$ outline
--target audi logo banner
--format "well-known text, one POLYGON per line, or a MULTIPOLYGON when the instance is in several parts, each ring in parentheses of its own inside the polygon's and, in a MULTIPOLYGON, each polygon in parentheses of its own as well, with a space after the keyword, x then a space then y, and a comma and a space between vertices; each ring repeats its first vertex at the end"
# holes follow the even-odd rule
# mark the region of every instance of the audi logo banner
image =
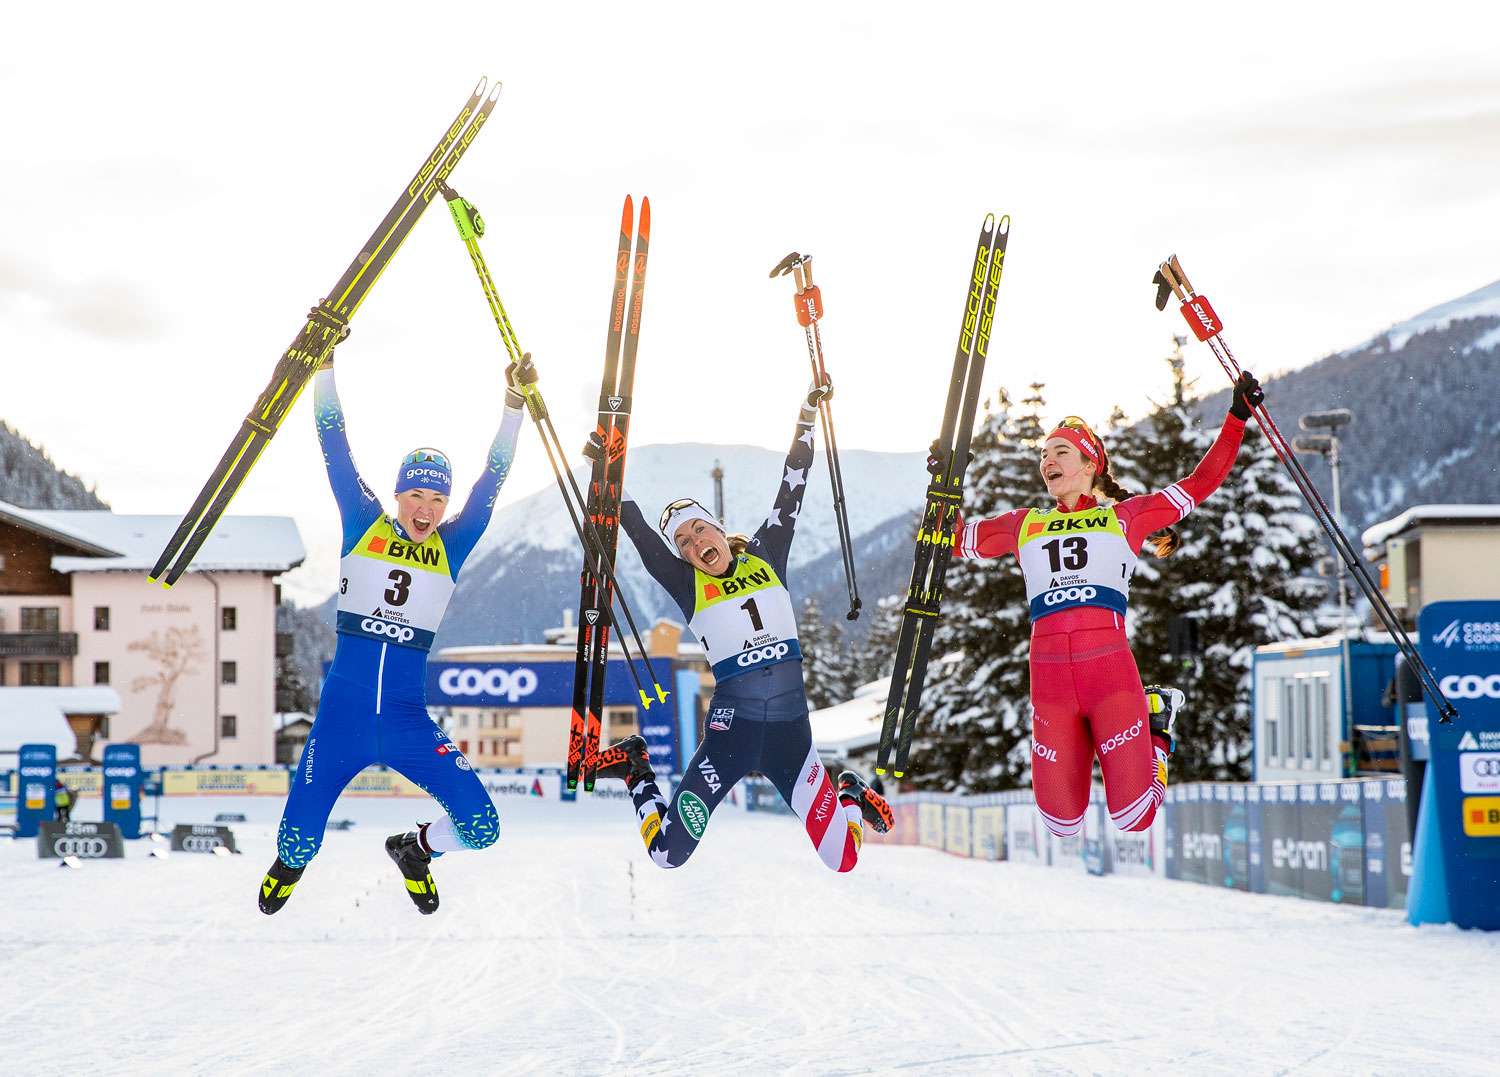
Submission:
POLYGON ((59 859, 70 856, 86 859, 124 858, 124 843, 119 827, 111 822, 63 822, 56 820, 45 820, 40 823, 37 838, 38 857, 45 859, 59 859))
POLYGON ((220 825, 186 824, 175 824, 171 835, 170 846, 173 851, 212 853, 217 847, 222 847, 231 853, 237 852, 234 836, 229 827, 220 825))

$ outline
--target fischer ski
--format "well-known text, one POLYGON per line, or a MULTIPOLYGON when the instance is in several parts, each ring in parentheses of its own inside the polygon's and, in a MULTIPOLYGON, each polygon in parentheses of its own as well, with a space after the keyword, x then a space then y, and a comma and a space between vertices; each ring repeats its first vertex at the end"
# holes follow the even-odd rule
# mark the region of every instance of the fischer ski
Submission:
MULTIPOLYGON (((792 252, 770 271, 771 279, 792 272, 796 288, 794 303, 798 320, 804 328, 814 382, 820 384, 828 380, 822 352, 819 324, 824 311, 820 289, 812 281, 811 256, 792 252)), ((818 408, 822 424, 829 468, 833 506, 850 603, 845 619, 857 621, 862 604, 858 592, 847 507, 831 411, 831 402, 823 399, 818 408)))
POLYGON ((1008 215, 996 222, 992 214, 984 219, 971 271, 963 319, 939 438, 933 444, 927 467, 932 476, 917 537, 913 570, 904 611, 878 753, 876 773, 885 775, 895 743, 894 776, 904 777, 936 622, 945 593, 944 578, 951 559, 970 446, 1010 224, 1008 215))
MULTIPOLYGON (((1290 474, 1339 557, 1343 560, 1410 665, 1415 669, 1428 696, 1439 709, 1439 723, 1449 723, 1458 713, 1409 637, 1372 575, 1362 555, 1353 547, 1263 403, 1251 410, 1277 455, 1290 474)), ((1207 343, 1232 383, 1238 379, 1242 371, 1222 335, 1223 323, 1204 295, 1194 292, 1175 254, 1160 264, 1152 282, 1157 286, 1156 308, 1163 311, 1169 295, 1175 293, 1181 304, 1180 310, 1198 341, 1207 343)))
POLYGON ((481 79, 474 91, 363 247, 324 299, 311 309, 305 324, 277 364, 268 383, 147 577, 169 589, 185 572, 313 374, 349 332, 349 321, 446 178, 472 143, 496 105, 501 88, 499 82, 486 94, 487 79, 481 79))
MULTIPOLYGON (((486 228, 478 210, 444 182, 438 185, 447 201, 459 233, 470 256, 511 362, 531 376, 518 387, 540 435, 559 489, 579 539, 590 559, 585 564, 596 576, 598 586, 611 595, 616 590, 611 561, 602 558, 603 541, 587 513, 585 498, 565 465, 565 456, 544 400, 535 383, 536 377, 530 354, 522 350, 477 242, 486 228)), ((610 602, 605 604, 595 613, 619 632, 622 650, 637 687, 644 708, 649 709, 650 701, 610 602)), ((655 680, 644 644, 622 593, 617 597, 639 656, 658 700, 665 700, 667 694, 655 680)))
MULTIPOLYGON (((592 461, 586 512, 603 541, 600 553, 612 570, 617 551, 620 511, 650 231, 650 202, 643 196, 632 257, 633 200, 628 194, 623 205, 610 317, 595 436, 584 450, 592 461), (626 299, 627 279, 630 285, 628 306, 626 299)), ((566 779, 570 791, 582 779, 585 791, 593 791, 598 764, 609 644, 609 622, 598 612, 610 605, 615 591, 612 574, 603 574, 591 563, 594 553, 588 552, 581 577, 577 647, 566 779)))

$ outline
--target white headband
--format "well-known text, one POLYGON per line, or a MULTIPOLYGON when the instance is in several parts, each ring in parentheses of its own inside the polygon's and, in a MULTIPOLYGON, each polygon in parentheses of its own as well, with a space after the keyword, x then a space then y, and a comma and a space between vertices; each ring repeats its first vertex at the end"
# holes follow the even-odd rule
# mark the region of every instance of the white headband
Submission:
POLYGON ((697 519, 701 519, 722 533, 724 529, 717 519, 699 504, 694 502, 681 507, 669 510, 666 517, 666 523, 661 529, 674 551, 680 558, 681 554, 675 541, 676 532, 684 523, 697 519))

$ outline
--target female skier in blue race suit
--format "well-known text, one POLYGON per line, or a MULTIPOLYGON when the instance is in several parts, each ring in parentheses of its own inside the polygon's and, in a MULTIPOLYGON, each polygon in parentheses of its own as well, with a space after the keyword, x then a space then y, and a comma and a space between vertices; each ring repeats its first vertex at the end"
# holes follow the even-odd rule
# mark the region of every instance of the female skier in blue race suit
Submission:
POLYGON ((784 580, 793 531, 801 509, 813 453, 813 426, 819 401, 832 393, 831 383, 809 387, 772 511, 753 537, 727 536, 714 516, 692 499, 675 500, 661 515, 660 530, 672 548, 665 546, 626 493, 620 519, 648 571, 676 602, 706 652, 716 683, 700 745, 690 760, 670 806, 657 787, 642 737, 632 736, 600 754, 598 776, 623 778, 631 792, 644 842, 653 861, 664 868, 679 867, 692 855, 717 804, 751 770, 764 774, 800 818, 823 863, 840 873, 855 867, 862 838, 861 816, 883 833, 891 823, 890 807, 853 772, 842 773, 836 790, 813 747, 794 610, 784 580))
POLYGON ((463 755, 427 713, 425 699, 426 657, 463 565, 487 525, 512 461, 522 418, 520 386, 536 379, 530 364, 508 368, 504 415, 483 470, 458 517, 442 523, 453 481, 447 457, 433 449, 416 449, 401 463, 396 484, 397 517, 388 516, 357 471, 351 455, 330 361, 315 376, 315 419, 326 467, 343 523, 336 654, 322 690, 317 716, 292 781, 278 836, 278 856, 262 882, 258 906, 267 915, 279 911, 319 848, 331 807, 348 782, 365 767, 379 763, 397 770, 436 799, 447 815, 412 832, 390 836, 385 846, 405 878, 409 896, 424 915, 437 910, 438 896, 429 871, 431 857, 449 851, 486 848, 498 837, 498 818, 489 795, 463 755))

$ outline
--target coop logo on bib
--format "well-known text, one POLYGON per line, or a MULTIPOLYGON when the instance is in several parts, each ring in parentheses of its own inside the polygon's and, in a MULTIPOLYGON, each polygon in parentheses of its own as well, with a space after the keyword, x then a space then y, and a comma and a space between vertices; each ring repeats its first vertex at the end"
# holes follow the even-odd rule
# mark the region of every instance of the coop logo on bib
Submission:
POLYGON ((680 819, 694 841, 699 841, 706 830, 709 814, 708 808, 701 798, 690 792, 685 791, 678 797, 678 813, 680 819))
POLYGON ((782 642, 777 644, 742 652, 737 659, 737 663, 742 667, 749 667, 762 662, 776 661, 786 657, 791 652, 787 643, 782 642))
POLYGON ((1056 606, 1066 603, 1087 603, 1098 596, 1098 590, 1091 586, 1062 588, 1048 592, 1043 597, 1044 604, 1050 607, 1056 606))
POLYGON ((360 628, 369 634, 388 637, 395 641, 404 643, 409 642, 416 636, 414 630, 409 627, 367 617, 360 621, 360 628))

